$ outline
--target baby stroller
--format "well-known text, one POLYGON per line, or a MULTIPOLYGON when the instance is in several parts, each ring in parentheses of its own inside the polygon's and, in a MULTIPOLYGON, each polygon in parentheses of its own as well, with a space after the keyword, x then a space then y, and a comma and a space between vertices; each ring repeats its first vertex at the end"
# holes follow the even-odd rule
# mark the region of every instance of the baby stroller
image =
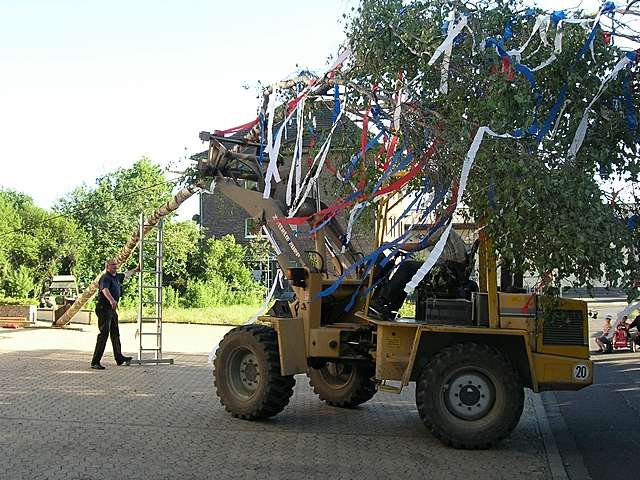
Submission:
POLYGON ((626 349, 631 351, 635 351, 636 344, 632 341, 626 324, 620 323, 616 328, 614 335, 612 344, 613 350, 626 349))

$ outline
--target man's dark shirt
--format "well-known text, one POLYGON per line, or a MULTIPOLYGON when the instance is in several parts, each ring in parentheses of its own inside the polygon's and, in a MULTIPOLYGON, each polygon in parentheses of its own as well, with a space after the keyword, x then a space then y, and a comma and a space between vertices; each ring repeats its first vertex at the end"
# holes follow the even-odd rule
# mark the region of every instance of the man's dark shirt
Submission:
POLYGON ((111 308, 109 300, 105 296, 102 291, 106 287, 115 301, 118 301, 121 295, 122 287, 122 283, 124 280, 124 273, 117 273, 113 275, 106 271, 99 280, 99 291, 97 305, 100 308, 111 308))
POLYGON ((636 316, 632 323, 627 326, 628 330, 635 327, 640 331, 640 315, 638 316, 636 316))

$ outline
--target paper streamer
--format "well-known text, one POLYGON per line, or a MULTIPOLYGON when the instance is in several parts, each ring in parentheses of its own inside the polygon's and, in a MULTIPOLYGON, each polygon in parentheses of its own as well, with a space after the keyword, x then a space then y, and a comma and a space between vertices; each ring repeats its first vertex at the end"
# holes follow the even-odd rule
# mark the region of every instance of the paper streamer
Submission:
POLYGON ((511 134, 496 134, 488 126, 479 127, 470 148, 467 153, 463 164, 455 207, 451 214, 451 218, 447 227, 430 253, 427 259, 403 289, 408 294, 412 293, 436 263, 441 255, 447 240, 453 224, 453 217, 457 208, 461 203, 467 184, 469 173, 474 162, 481 143, 485 134, 499 138, 514 138, 511 134))
MULTIPOLYGON (((269 308, 274 293, 277 286, 281 281, 282 277, 282 271, 278 270, 277 274, 274 280, 270 290, 267 295, 263 304, 255 315, 242 325, 250 325, 256 323, 257 319, 261 316, 265 314, 269 308)), ((220 342, 219 342, 214 345, 212 349, 208 355, 208 363, 212 364, 220 342)))
POLYGON ((584 140, 588 126, 589 112, 594 104, 600 97, 606 88, 609 81, 617 76, 618 73, 630 63, 636 60, 636 52, 628 52, 615 66, 613 70, 603 79, 597 92, 585 110, 584 114, 576 131, 567 155, 568 160, 570 161, 574 160, 584 140))
POLYGON ((540 36, 541 41, 544 45, 548 45, 546 34, 548 28, 549 28, 551 17, 547 14, 537 15, 537 17, 530 35, 525 43, 519 48, 508 51, 508 55, 516 57, 518 62, 520 62, 520 58, 522 54, 526 49, 531 41, 538 32, 540 36))
POLYGON ((468 24, 468 19, 466 15, 462 15, 460 22, 453 27, 453 22, 452 13, 455 17, 455 11, 452 11, 449 16, 450 21, 447 36, 443 42, 437 47, 429 61, 427 65, 432 66, 438 60, 440 56, 452 46, 453 42, 457 36, 464 28, 468 24))
POLYGON ((294 208, 290 210, 289 215, 290 218, 294 216, 300 208, 310 193, 311 189, 318 179, 321 173, 328 154, 331 143, 332 136, 337 126, 340 122, 342 116, 345 109, 343 108, 339 113, 325 141, 314 158, 312 165, 309 169, 302 184, 303 185, 296 195, 294 208), (312 177, 310 174, 313 170, 315 172, 312 177), (314 167, 318 161, 318 165, 314 168, 314 167), (303 194, 299 194, 302 190, 303 194))
POLYGON ((300 189, 301 169, 301 165, 303 146, 304 120, 304 111, 305 99, 304 99, 298 103, 296 117, 296 139, 293 156, 287 183, 287 189, 285 199, 287 207, 292 205, 292 197, 293 181, 295 176, 295 190, 297 195, 300 189))
POLYGON ((273 144, 273 127, 275 112, 277 92, 276 86, 274 85, 270 94, 267 107, 267 144, 265 148, 265 153, 269 153, 273 144))
MULTIPOLYGON (((270 162, 265 175, 265 189, 263 193, 263 198, 269 198, 271 191, 271 183, 272 179, 277 183, 281 181, 277 166, 277 161, 281 144, 283 131, 295 112, 298 104, 310 93, 314 91, 318 84, 316 81, 311 84, 306 86, 298 96, 287 104, 288 111, 287 116, 279 129, 273 142, 273 146, 268 140, 268 150, 270 162)), ((348 48, 343 51, 322 78, 330 78, 334 75, 336 70, 342 66, 351 53, 351 49, 348 48)), ((270 105, 269 112, 271 113, 271 108, 275 114, 275 89, 274 87, 273 98, 273 104, 271 104, 272 97, 270 97, 269 104, 270 105)), ((268 139, 273 127, 273 114, 270 113, 271 128, 268 124, 268 139)))
POLYGON ((346 245, 348 245, 351 239, 353 227, 355 223, 359 218, 364 210, 364 208, 372 202, 366 201, 362 203, 359 203, 351 210, 347 227, 344 243, 342 247, 342 253, 346 252, 346 245))
MULTIPOLYGON (((450 65, 450 61, 453 47, 453 43, 456 37, 453 37, 452 43, 448 45, 445 51, 443 56, 443 60, 441 66, 441 76, 439 90, 441 93, 446 94, 448 93, 448 81, 450 65)), ((450 20, 448 26, 448 35, 453 31, 453 23, 455 19, 455 8, 450 15, 450 20)))

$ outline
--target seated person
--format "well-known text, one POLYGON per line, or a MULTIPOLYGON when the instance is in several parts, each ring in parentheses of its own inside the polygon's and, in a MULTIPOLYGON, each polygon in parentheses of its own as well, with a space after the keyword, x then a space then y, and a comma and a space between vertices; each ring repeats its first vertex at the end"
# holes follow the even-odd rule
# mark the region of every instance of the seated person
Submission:
POLYGON ((603 353, 612 349, 612 343, 609 335, 612 330, 612 324, 611 326, 612 317, 609 313, 605 317, 605 321, 603 325, 603 331, 602 335, 598 337, 595 341, 599 347, 599 350, 597 350, 597 353, 603 353))
POLYGON ((618 324, 616 328, 619 329, 623 328, 628 331, 629 329, 629 325, 627 324, 628 318, 629 317, 625 315, 618 324))
MULTIPOLYGON (((429 275, 432 279, 436 279, 443 288, 454 291, 453 296, 460 298, 466 297, 476 284, 470 285, 467 272, 473 254, 467 254, 464 242, 459 234, 452 229, 442 253, 429 275), (453 281, 461 285, 448 285, 453 281), (467 278, 463 279, 458 278, 466 274, 467 278), (437 278, 439 274, 441 278, 437 278)), ((407 295, 404 288, 424 262, 405 258, 389 279, 377 288, 373 296, 370 307, 371 312, 374 316, 385 319, 394 319, 405 300, 407 295)), ((390 262, 374 274, 374 278, 381 278, 389 272, 394 265, 390 262)), ((432 247, 439 237, 437 233, 428 245, 432 247)))

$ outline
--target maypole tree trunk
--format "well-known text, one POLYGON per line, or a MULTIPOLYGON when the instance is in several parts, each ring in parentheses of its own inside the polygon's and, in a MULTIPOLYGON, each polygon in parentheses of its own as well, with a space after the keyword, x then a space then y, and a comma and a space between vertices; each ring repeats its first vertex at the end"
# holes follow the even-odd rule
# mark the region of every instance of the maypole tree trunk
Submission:
MULTIPOLYGON (((149 231, 164 217, 170 213, 178 209, 182 203, 188 199, 204 185, 204 181, 201 180, 182 189, 169 201, 162 206, 156 209, 150 216, 145 219, 145 234, 149 231)), ((71 306, 59 319, 54 321, 53 326, 57 327, 61 327, 69 323, 71 319, 87 302, 97 291, 99 279, 105 271, 103 270, 75 301, 71 306)), ((136 228, 129 239, 114 259, 121 265, 127 260, 139 242, 140 231, 136 228)))

